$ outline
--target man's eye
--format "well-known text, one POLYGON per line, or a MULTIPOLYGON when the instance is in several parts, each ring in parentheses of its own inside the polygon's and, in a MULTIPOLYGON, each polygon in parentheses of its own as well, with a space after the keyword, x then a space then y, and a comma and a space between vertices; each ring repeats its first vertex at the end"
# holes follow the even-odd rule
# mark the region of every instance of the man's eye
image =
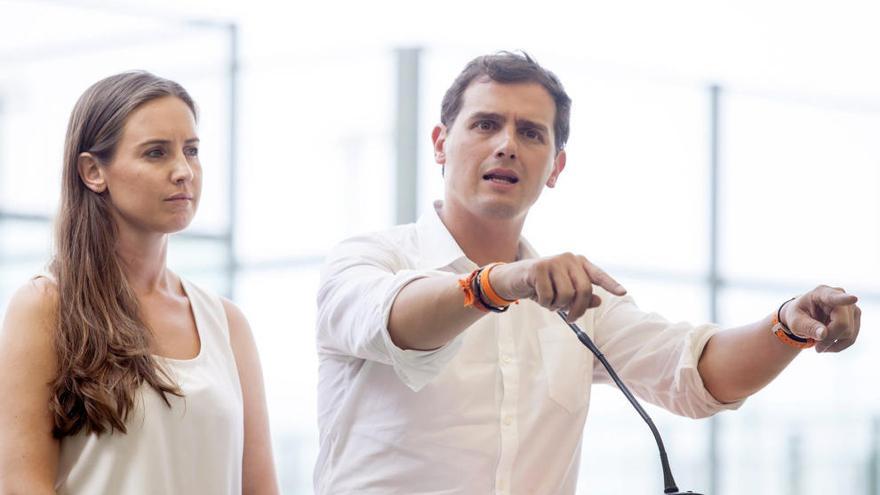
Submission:
POLYGON ((495 129, 495 124, 493 121, 485 120, 481 120, 483 121, 478 121, 475 126, 477 128, 481 130, 487 131, 495 129))
POLYGON ((184 150, 184 151, 187 156, 191 156, 193 157, 198 156, 199 152, 199 149, 195 147, 189 147, 184 150))
POLYGON ((543 142, 543 137, 540 132, 537 131, 533 129, 525 129, 522 133, 527 139, 531 140, 535 140, 543 142))
POLYGON ((160 158, 164 156, 164 151, 160 149, 153 149, 148 151, 147 150, 146 156, 150 157, 151 158, 160 158))

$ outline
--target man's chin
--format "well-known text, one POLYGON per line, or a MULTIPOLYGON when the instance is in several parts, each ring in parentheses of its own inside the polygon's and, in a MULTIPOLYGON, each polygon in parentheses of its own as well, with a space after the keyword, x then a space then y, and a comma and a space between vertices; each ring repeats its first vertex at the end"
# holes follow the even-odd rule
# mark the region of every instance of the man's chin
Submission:
POLYGON ((521 216, 523 212, 523 208, 519 205, 511 203, 499 202, 492 202, 481 205, 481 214, 486 217, 498 220, 511 220, 521 216))

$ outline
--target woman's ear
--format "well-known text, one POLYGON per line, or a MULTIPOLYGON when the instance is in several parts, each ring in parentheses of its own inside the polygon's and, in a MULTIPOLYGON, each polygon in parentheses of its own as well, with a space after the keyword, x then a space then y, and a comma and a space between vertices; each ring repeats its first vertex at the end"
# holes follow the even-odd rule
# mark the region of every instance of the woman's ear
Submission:
POLYGON ((91 153, 83 152, 78 157, 77 165, 79 175, 86 187, 98 194, 103 193, 107 188, 103 170, 98 161, 91 153))

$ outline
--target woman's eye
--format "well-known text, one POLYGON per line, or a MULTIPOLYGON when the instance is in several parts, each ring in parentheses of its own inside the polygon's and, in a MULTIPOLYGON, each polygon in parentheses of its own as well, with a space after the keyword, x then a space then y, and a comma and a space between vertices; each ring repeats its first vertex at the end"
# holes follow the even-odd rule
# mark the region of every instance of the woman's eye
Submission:
POLYGON ((150 157, 151 158, 160 158, 164 156, 164 154, 163 150, 159 149, 154 149, 147 151, 146 156, 150 157))
POLYGON ((199 153, 199 149, 195 147, 189 147, 184 150, 185 154, 188 156, 196 157, 199 153))

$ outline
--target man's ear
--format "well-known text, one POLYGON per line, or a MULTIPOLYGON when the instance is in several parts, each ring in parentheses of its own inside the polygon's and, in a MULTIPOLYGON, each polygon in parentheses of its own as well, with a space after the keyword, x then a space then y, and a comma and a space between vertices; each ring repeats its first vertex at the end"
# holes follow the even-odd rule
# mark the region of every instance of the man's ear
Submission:
POLYGON ((558 177, 564 169, 566 164, 566 154, 564 149, 558 152, 556 157, 554 161, 553 169, 546 183, 547 187, 553 188, 556 184, 558 177))
POLYGON ((446 126, 442 124, 437 124, 432 131, 432 139, 434 152, 435 162, 442 165, 446 164, 445 143, 447 134, 447 130, 446 126))
POLYGON ((96 158, 91 153, 83 152, 78 157, 77 162, 78 172, 81 179, 87 188, 96 193, 103 193, 107 188, 103 169, 96 158))

